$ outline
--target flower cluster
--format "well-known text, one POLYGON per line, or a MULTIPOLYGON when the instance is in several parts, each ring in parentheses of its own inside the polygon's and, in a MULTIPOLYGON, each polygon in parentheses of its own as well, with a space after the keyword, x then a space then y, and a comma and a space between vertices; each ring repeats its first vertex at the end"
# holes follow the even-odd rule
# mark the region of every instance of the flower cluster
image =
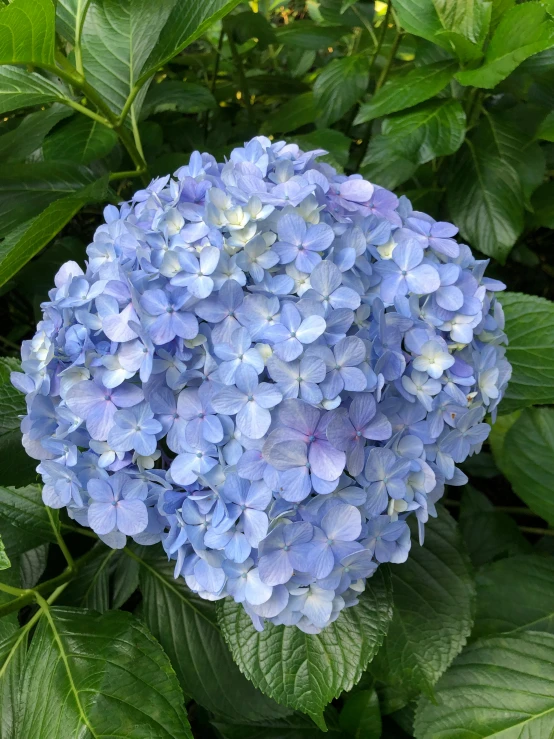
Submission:
POLYGON ((511 372, 504 355, 503 311, 495 296, 505 286, 483 276, 487 262, 474 259, 468 246, 456 242, 456 227, 413 210, 409 201, 354 175, 347 177, 315 159, 322 151, 303 152, 296 146, 257 136, 222 164, 207 154, 193 153, 189 165, 137 192, 129 203, 105 208, 105 220, 89 245, 86 272, 70 261, 58 272, 35 337, 22 346, 22 372, 12 375, 13 384, 26 394, 28 412, 22 422, 23 442, 44 480, 43 501, 93 529, 109 546, 123 547, 127 536, 144 545, 161 541, 179 576, 201 597, 213 600, 228 596, 243 604, 258 629, 265 619, 317 633, 355 602, 380 562, 404 562, 411 547, 407 516, 414 513, 422 530, 446 484, 460 485, 467 479, 456 465, 480 448, 490 430, 484 414, 495 411, 511 372))

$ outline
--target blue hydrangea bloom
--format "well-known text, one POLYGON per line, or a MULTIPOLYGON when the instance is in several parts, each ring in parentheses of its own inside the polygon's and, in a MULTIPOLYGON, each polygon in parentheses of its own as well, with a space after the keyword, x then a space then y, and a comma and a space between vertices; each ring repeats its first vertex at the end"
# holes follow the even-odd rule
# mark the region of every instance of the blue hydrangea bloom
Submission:
POLYGON ((457 465, 480 449, 490 430, 485 414, 494 415, 510 376, 502 309, 496 296, 505 286, 483 275, 488 261, 474 259, 469 247, 456 241, 457 228, 413 210, 409 201, 356 176, 344 176, 316 158, 324 151, 303 152, 296 146, 259 137, 234 150, 225 164, 198 152, 171 177, 158 178, 119 207, 109 206, 88 250, 86 270, 70 261, 59 269, 34 338, 22 346, 22 372, 12 374, 13 384, 26 394, 27 414, 22 422, 23 442, 44 480, 43 501, 92 529, 110 546, 123 547, 128 536, 143 545, 160 543, 189 587, 205 599, 235 598, 261 630, 265 620, 317 633, 353 604, 381 562, 404 563, 411 547, 407 517, 415 513, 422 542, 425 524, 447 484, 460 485, 467 480, 457 465))

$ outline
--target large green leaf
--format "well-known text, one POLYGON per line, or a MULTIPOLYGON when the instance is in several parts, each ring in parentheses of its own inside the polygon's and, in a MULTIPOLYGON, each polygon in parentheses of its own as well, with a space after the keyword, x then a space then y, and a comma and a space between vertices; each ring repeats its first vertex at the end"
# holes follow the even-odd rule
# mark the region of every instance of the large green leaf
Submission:
POLYGON ((493 36, 487 49, 483 66, 477 69, 460 71, 456 76, 462 84, 483 88, 493 88, 521 64, 527 58, 554 45, 554 22, 547 18, 546 11, 539 2, 529 2, 513 7, 504 14, 493 36))
POLYGON ((551 736, 554 725, 554 634, 531 632, 509 636, 492 637, 480 640, 466 649, 438 683, 436 704, 424 698, 419 704, 415 725, 415 739, 501 739, 545 739, 551 736))
POLYGON ((19 416, 26 414, 26 406, 23 394, 14 388, 10 381, 11 372, 20 371, 20 365, 17 360, 10 358, 0 358, 0 478, 4 485, 23 485, 32 482, 36 479, 36 461, 28 457, 22 445, 22 435, 20 430, 21 420, 19 416))
POLYGON ((523 555, 502 560, 488 565, 479 572, 476 579, 477 591, 477 611, 472 637, 479 637, 506 632, 527 631, 542 631, 554 634, 554 558, 534 555, 523 555))
POLYGON ((463 490, 460 509, 459 524, 465 546, 473 564, 478 567, 503 557, 530 552, 532 547, 529 541, 523 536, 514 518, 506 513, 497 510, 485 495, 468 485, 463 490))
POLYGON ((306 50, 311 50, 316 51, 332 45, 338 41, 342 36, 349 32, 349 29, 339 26, 335 27, 323 26, 318 26, 309 20, 298 20, 294 22, 284 25, 275 30, 279 43, 289 46, 306 50))
POLYGON ((460 102, 452 100, 430 102, 410 112, 393 116, 383 121, 382 132, 385 136, 394 139, 394 145, 399 149, 410 153, 418 164, 422 164, 438 157, 450 155, 459 149, 465 137, 466 117, 460 102))
POLYGON ((11 564, 10 560, 6 552, 5 546, 1 536, 0 537, 0 570, 4 570, 10 568, 11 564))
MULTIPOLYGON (((159 0, 155 4, 149 0, 92 0, 84 20, 82 36, 82 57, 86 78, 98 91, 104 100, 115 113, 120 113, 131 90, 138 80, 147 58, 157 42, 159 35, 175 4, 175 0, 159 0)), ((143 96, 146 92, 146 87, 131 108, 131 121, 138 119, 143 96)), ((190 6, 188 2, 178 6, 190 6)))
POLYGON ((379 570, 367 583, 358 605, 343 610, 337 620, 316 635, 305 634, 297 628, 266 624, 263 632, 256 631, 243 607, 230 599, 221 602, 218 610, 219 620, 226 640, 240 669, 256 686, 282 704, 310 715, 321 729, 326 729, 323 714, 325 707, 332 699, 349 690, 356 684, 382 642, 391 617, 391 596, 389 579, 379 570))
POLYGON ((281 105, 269 119, 262 126, 262 132, 269 134, 282 133, 287 133, 295 130, 309 123, 313 123, 317 117, 314 95, 311 91, 293 97, 288 101, 281 105))
POLYGON ((44 573, 47 563, 48 552, 50 545, 46 543, 22 553, 19 559, 20 577, 22 588, 34 588, 44 573))
POLYGON ((64 95, 63 91, 48 79, 36 73, 31 73, 24 69, 11 66, 0 66, 0 114, 17 109, 37 105, 42 105, 62 99, 64 95))
POLYGON ((216 714, 230 720, 245 719, 253 721, 286 715, 287 711, 266 697, 252 686, 235 665, 223 639, 217 623, 214 604, 201 599, 190 591, 182 578, 175 580, 173 576, 174 563, 168 561, 157 552, 146 549, 140 557, 140 586, 143 594, 142 617, 168 654, 180 680, 184 692, 196 701, 216 714))
POLYGON ((56 607, 51 609, 42 617, 28 653, 21 688, 21 707, 18 723, 18 736, 46 739, 67 739, 71 737, 127 737, 134 739, 192 739, 178 681, 165 653, 145 627, 129 613, 114 611, 101 615, 82 610, 56 607))
POLYGON ((191 114, 211 110, 217 106, 216 100, 208 89, 202 85, 174 80, 165 80, 160 83, 151 86, 146 96, 141 112, 141 117, 146 118, 150 115, 168 111, 191 114))
POLYGON ((39 215, 23 227, 18 229, 12 234, 8 235, 0 245, 0 286, 12 277, 36 254, 54 238, 57 234, 79 211, 86 203, 102 201, 107 196, 108 176, 106 175, 95 182, 71 194, 52 203, 39 215))
POLYGON ((408 151, 395 138, 382 135, 375 135, 371 139, 366 153, 360 167, 361 174, 369 180, 385 188, 393 189, 407 180, 412 176, 417 168, 417 146, 408 151))
POLYGON ((534 404, 554 404, 554 303, 543 298, 519 293, 503 293, 500 298, 504 310, 506 321, 505 329, 509 340, 506 356, 512 365, 512 376, 501 405, 501 412, 508 412, 534 404))
POLYGON ((36 162, 23 164, 7 165, 0 168, 0 237, 5 236, 42 211, 55 200, 76 191, 94 181, 95 177, 90 170, 71 162, 36 162))
MULTIPOLYGON (((142 80, 146 78, 198 38, 216 21, 228 14, 233 8, 239 4, 240 0, 188 0, 184 2, 173 0, 173 9, 168 18, 156 44, 145 63, 141 75, 142 80)), ((157 12, 157 5, 152 10, 157 12)))
POLYGON ((17 162, 23 161, 41 147, 46 136, 57 123, 73 114, 70 108, 60 104, 56 104, 47 109, 35 112, 24 117, 16 128, 0 136, 0 160, 4 162, 17 162))
POLYGON ((17 614, 11 614, 0 621, 0 738, 5 739, 16 739, 15 726, 19 707, 20 691, 20 683, 23 671, 27 648, 28 630, 18 628, 17 614))
POLYGON ((380 739, 382 728, 378 697, 375 690, 359 690, 347 697, 340 715, 340 726, 346 733, 350 737, 357 739, 380 739))
POLYGON ((0 520, 5 522, 42 542, 56 542, 56 537, 48 510, 42 501, 41 488, 37 485, 31 485, 21 488, 10 488, 0 487, 0 520))
POLYGON ((433 0, 395 0, 394 7, 399 19, 401 26, 410 33, 421 37, 445 47, 448 47, 447 42, 436 35, 442 31, 443 27, 441 23, 433 0))
POLYGON ((508 161, 500 159, 495 151, 467 140, 465 145, 457 156, 453 168, 452 178, 448 188, 448 204, 453 221, 459 226, 462 235, 471 245, 487 255, 494 257, 503 263, 523 229, 523 195, 520 180, 517 173, 508 161))
POLYGON ((43 153, 46 160, 56 160, 67 159, 80 164, 88 164, 94 160, 108 155, 113 148, 117 141, 117 134, 112 130, 94 120, 83 116, 79 116, 55 132, 45 140, 43 147, 43 153))
POLYGON ((487 33, 490 21, 492 2, 483 0, 476 2, 468 2, 468 0, 432 0, 442 27, 447 31, 452 31, 460 34, 469 40, 481 46, 487 33))
POLYGON ((554 526, 554 497, 552 493, 552 470, 554 466, 554 408, 526 408, 508 431, 505 437, 500 465, 503 472, 511 483, 514 490, 532 510, 554 526))
POLYGON ((369 102, 362 105, 353 123, 359 124, 414 106, 433 97, 443 90, 453 77, 457 67, 455 63, 447 61, 436 63, 415 68, 388 81, 372 98, 369 102))
POLYGON ((362 55, 353 55, 334 60, 326 65, 315 81, 313 91, 317 115, 322 128, 328 126, 340 119, 360 99, 367 89, 369 66, 367 57, 362 55))
POLYGON ((535 124, 523 125, 524 121, 511 120, 506 113, 498 114, 487 113, 481 120, 474 138, 475 144, 480 150, 485 150, 496 153, 497 157, 513 167, 519 177, 526 205, 528 205, 533 192, 543 181, 545 166, 544 155, 538 143, 534 139, 535 124))
POLYGON ((3 8, 0 12, 0 64, 33 64, 49 66, 54 66, 55 22, 55 7, 52 0, 12 0, 9 6, 3 8))
POLYGON ((394 597, 393 619, 383 645, 369 669, 374 677, 384 685, 382 695, 385 713, 399 709, 421 692, 433 696, 433 686, 465 644, 471 630, 475 590, 470 563, 456 524, 444 508, 439 507, 439 518, 429 520, 425 527, 425 543, 420 547, 415 538, 417 526, 411 523, 413 538, 411 551, 407 562, 391 568, 394 597))
POLYGON ((256 724, 242 724, 232 723, 219 718, 212 722, 223 739, 325 739, 345 739, 345 734, 338 728, 329 726, 329 731, 325 733, 319 731, 315 728, 312 720, 299 713, 289 718, 274 719, 256 724))

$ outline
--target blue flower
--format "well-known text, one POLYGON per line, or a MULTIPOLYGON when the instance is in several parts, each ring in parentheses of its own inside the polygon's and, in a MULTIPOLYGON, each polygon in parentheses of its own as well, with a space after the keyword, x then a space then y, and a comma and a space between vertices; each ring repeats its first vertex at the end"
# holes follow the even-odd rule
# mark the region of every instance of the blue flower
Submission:
POLYGON ((456 465, 480 449, 491 428, 484 420, 486 409, 494 416, 512 372, 505 355, 504 318, 498 295, 505 285, 484 276, 487 260, 475 260, 469 247, 456 243, 456 227, 413 210, 410 202, 356 175, 344 176, 317 159, 323 150, 302 152, 297 145, 260 136, 233 150, 224 164, 198 151, 173 175, 157 179, 118 207, 109 205, 88 249, 86 270, 70 261, 57 272, 34 337, 21 344, 21 372, 13 373, 12 382, 26 397, 27 411, 21 422, 23 447, 39 464, 45 505, 67 509, 71 518, 94 529, 106 544, 120 549, 130 535, 140 546, 161 543, 178 576, 202 599, 233 598, 244 607, 258 630, 268 621, 317 634, 353 604, 381 562, 403 563, 410 550, 409 516, 417 519, 420 539, 446 484, 461 485, 468 480, 456 465))
POLYGON ((133 536, 144 530, 148 523, 147 509, 144 502, 147 494, 147 488, 141 480, 134 480, 120 471, 107 480, 92 479, 88 482, 87 489, 92 501, 88 509, 88 522, 92 529, 100 535, 105 535, 117 530, 126 535, 133 536))

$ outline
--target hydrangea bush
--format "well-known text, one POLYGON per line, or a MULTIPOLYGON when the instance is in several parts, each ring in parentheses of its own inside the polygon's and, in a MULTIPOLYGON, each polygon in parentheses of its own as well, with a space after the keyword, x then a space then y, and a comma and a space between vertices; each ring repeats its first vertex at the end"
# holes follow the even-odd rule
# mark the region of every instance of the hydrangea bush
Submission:
POLYGON ((484 275, 487 261, 474 259, 469 247, 456 241, 457 228, 413 209, 409 201, 354 175, 347 177, 317 159, 323 150, 303 152, 298 146, 257 136, 223 163, 198 152, 171 177, 158 178, 119 207, 109 206, 88 250, 86 271, 73 261, 61 266, 33 339, 22 344, 22 373, 13 373, 11 382, 27 396, 27 414, 21 423, 25 448, 38 461, 46 506, 63 509, 112 547, 122 548, 128 537, 141 544, 161 544, 190 589, 209 601, 229 596, 244 607, 258 630, 267 620, 317 634, 356 600, 381 562, 404 563, 410 551, 409 515, 416 515, 422 543, 425 525, 446 485, 461 485, 467 478, 456 466, 480 449, 490 430, 484 415, 494 414, 512 371, 505 356, 502 306, 495 296, 505 285, 484 275))

